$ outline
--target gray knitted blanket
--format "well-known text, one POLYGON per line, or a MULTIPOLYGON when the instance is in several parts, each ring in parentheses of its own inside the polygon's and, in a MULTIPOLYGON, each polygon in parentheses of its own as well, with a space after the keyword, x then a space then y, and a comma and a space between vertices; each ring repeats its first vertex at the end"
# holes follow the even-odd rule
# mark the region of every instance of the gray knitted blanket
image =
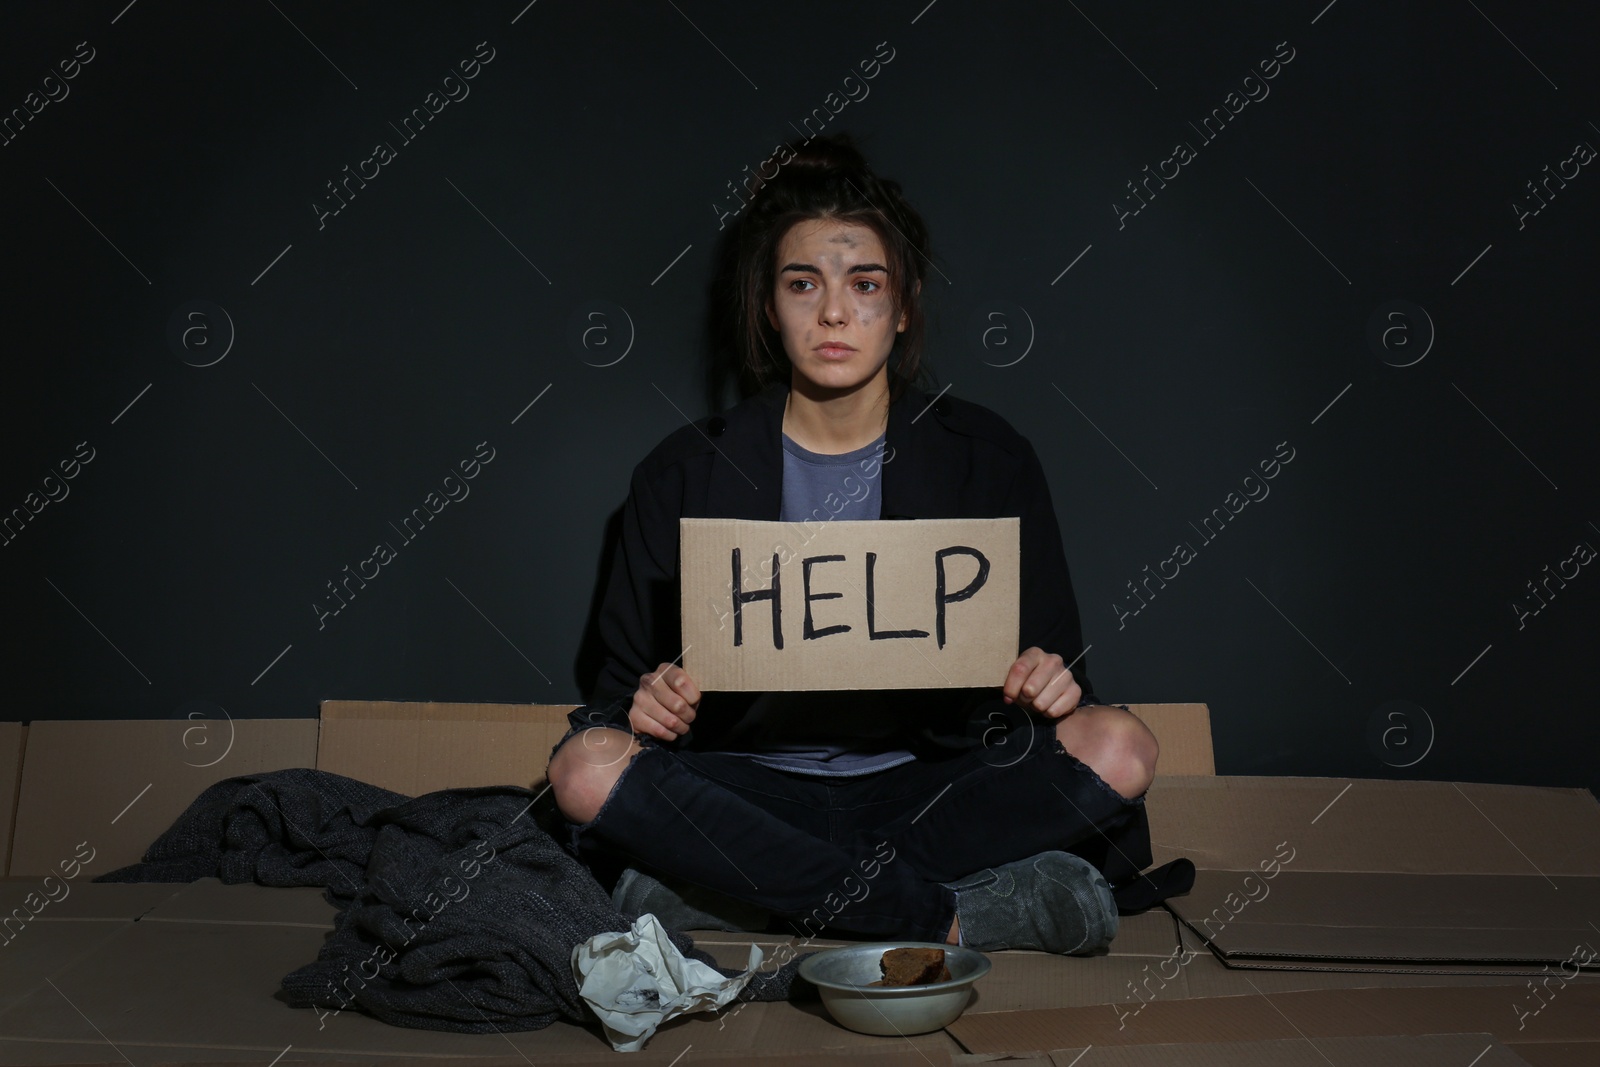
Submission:
MULTIPOLYGON (((317 1008, 323 1018, 352 1007, 397 1026, 469 1033, 539 1030, 560 1019, 598 1026, 598 1020, 580 997, 571 966, 572 949, 595 934, 629 930, 635 917, 617 911, 595 877, 538 824, 532 811, 536 793, 512 786, 444 790, 412 798, 330 772, 298 768, 229 778, 206 789, 136 863, 101 875, 96 882, 189 882, 203 877, 273 886, 319 886, 338 911, 334 930, 315 960, 284 977, 281 985, 291 1006, 317 1008)), ((783 1000, 817 995, 796 973, 799 957, 751 980, 739 1000, 783 1000)), ((672 942, 686 957, 716 966, 682 931, 669 931, 672 942)), ((716 967, 727 978, 740 971, 716 967)))

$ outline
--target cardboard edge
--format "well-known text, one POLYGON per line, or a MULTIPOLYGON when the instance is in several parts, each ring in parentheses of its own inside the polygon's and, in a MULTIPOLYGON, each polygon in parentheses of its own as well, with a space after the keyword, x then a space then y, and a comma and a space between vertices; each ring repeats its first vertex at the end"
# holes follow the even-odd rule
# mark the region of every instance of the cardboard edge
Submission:
POLYGON ((148 848, 205 789, 225 778, 272 769, 315 766, 315 723, 305 716, 230 717, 236 742, 243 733, 251 736, 240 746, 231 741, 224 756, 209 763, 161 764, 171 756, 171 738, 162 735, 174 729, 175 721, 163 718, 83 719, 66 718, 31 721, 22 758, 16 811, 6 866, 7 877, 53 875, 60 850, 46 847, 46 842, 90 826, 85 804, 108 799, 112 782, 173 785, 173 792, 144 800, 136 784, 125 795, 136 800, 102 828, 94 840, 92 856, 81 863, 100 862, 113 868, 139 862, 148 848), (52 762, 62 760, 63 746, 82 740, 89 746, 78 754, 71 770, 51 776, 52 762), (108 749, 105 742, 109 734, 123 742, 122 748, 108 749), (83 789, 81 781, 95 782, 95 788, 83 789), (165 765, 153 778, 142 775, 165 765), (153 809, 171 814, 149 814, 153 809))
POLYGON ((583 704, 422 701, 379 701, 340 699, 320 702, 316 733, 316 768, 355 777, 412 797, 433 789, 512 783, 541 793, 548 785, 548 766, 553 745, 568 731, 570 713, 583 704), (474 732, 489 734, 515 733, 537 752, 521 763, 515 775, 490 781, 488 776, 456 781, 454 771, 442 777, 427 770, 463 756, 463 746, 474 732), (404 753, 380 760, 367 745, 411 740, 404 753), (441 748, 429 749, 419 738, 444 727, 450 736, 438 738, 441 748))
POLYGON ((1159 703, 1127 703, 1127 709, 1138 718, 1155 734, 1163 756, 1167 757, 1167 766, 1163 768, 1160 755, 1157 760, 1157 775, 1163 777, 1216 777, 1215 753, 1209 706, 1204 703, 1163 702, 1159 703))
POLYGON ((14 781, 10 804, 3 829, 5 849, 4 856, 0 858, 0 872, 9 878, 11 869, 11 861, 16 835, 17 819, 21 801, 23 767, 29 732, 29 722, 19 722, 15 756, 14 781))
MULTIPOLYGON (((1472 975, 1512 978, 1548 973, 1548 963, 1536 963, 1525 960, 1446 960, 1419 957, 1310 954, 1296 955, 1228 952, 1217 945, 1191 922, 1163 903, 1163 907, 1176 922, 1181 940, 1186 934, 1196 940, 1216 961, 1229 970, 1265 970, 1324 973, 1447 975, 1472 975)), ((1582 967, 1575 976, 1600 976, 1600 967, 1582 967)))
POLYGON ((437 709, 454 709, 453 713, 472 715, 476 721, 507 722, 527 722, 527 709, 536 709, 541 712, 559 711, 563 714, 585 705, 568 703, 554 704, 529 703, 396 700, 372 699, 326 699, 319 703, 318 725, 319 741, 322 724, 330 720, 347 721, 394 721, 410 723, 436 720, 447 717, 437 714, 437 709))

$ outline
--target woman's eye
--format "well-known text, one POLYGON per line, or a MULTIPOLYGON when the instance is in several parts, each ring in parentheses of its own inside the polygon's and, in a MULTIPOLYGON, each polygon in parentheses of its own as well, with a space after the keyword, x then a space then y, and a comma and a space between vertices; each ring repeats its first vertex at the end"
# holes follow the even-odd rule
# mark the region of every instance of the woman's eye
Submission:
MULTIPOLYGON (((869 293, 874 293, 879 291, 883 288, 882 283, 869 279, 859 279, 854 284, 858 292, 869 293), (859 288, 863 285, 867 288, 859 288)), ((789 284, 790 291, 801 292, 807 292, 816 287, 814 282, 807 279, 794 279, 789 284), (809 289, 801 287, 811 287, 809 289)))

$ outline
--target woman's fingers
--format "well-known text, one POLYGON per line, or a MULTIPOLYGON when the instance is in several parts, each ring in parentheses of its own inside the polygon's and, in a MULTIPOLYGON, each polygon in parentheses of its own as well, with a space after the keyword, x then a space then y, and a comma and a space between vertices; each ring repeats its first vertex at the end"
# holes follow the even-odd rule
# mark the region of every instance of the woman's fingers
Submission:
POLYGON ((669 679, 674 689, 681 694, 690 706, 691 714, 696 711, 702 695, 700 691, 687 672, 682 667, 674 667, 670 674, 669 679))
POLYGON ((1042 655, 1042 650, 1036 647, 1031 647, 1021 653, 1008 672, 1002 687, 1003 696, 1008 702, 1023 698, 1022 689, 1035 670, 1042 655))
POLYGON ((664 663, 654 672, 642 680, 648 682, 647 691, 665 710, 684 723, 692 722, 700 695, 698 690, 683 669, 674 665, 664 663))
POLYGON ((664 709, 642 689, 636 695, 634 704, 629 713, 630 724, 638 731, 661 740, 671 741, 679 734, 687 731, 687 726, 669 712, 664 709))
POLYGON ((661 664, 658 670, 645 678, 651 682, 648 691, 665 710, 686 723, 694 720, 694 706, 683 694, 683 681, 688 681, 688 677, 681 667, 675 667, 671 664, 661 664))
POLYGON ((670 728, 646 714, 637 703, 627 713, 627 720, 637 733, 645 734, 659 741, 672 741, 677 735, 670 728))
POLYGON ((642 676, 630 712, 630 722, 635 729, 662 740, 672 740, 689 731, 689 723, 693 721, 700 693, 686 672, 671 663, 661 663, 656 670, 642 676))
MULTIPOLYGON (((1081 702, 1083 694, 1081 686, 1074 680, 1057 692, 1053 692, 1054 686, 1048 687, 1035 704, 1049 717, 1060 718, 1074 711, 1081 702)), ((1070 672, 1064 672, 1064 676, 1070 679, 1070 672)))
POLYGON ((1006 691, 1026 706, 1053 717, 1061 717, 1073 710, 1081 699, 1083 691, 1058 654, 1046 654, 1036 648, 1029 648, 1016 662, 1007 680, 1006 691))
POLYGON ((1075 679, 1058 654, 1051 654, 1046 656, 1038 666, 1025 689, 1030 686, 1037 690, 1032 698, 1035 707, 1042 711, 1052 708, 1062 697, 1078 686, 1075 679))

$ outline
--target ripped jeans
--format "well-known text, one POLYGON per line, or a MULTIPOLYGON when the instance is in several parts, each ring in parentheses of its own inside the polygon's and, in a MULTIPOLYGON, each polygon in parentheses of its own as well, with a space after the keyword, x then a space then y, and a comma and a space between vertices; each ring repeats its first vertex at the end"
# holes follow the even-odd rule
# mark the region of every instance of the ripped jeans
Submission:
MULTIPOLYGON (((1058 720, 1010 706, 1004 727, 989 731, 983 744, 853 777, 811 776, 768 767, 739 754, 677 750, 636 732, 641 747, 591 822, 568 825, 573 851, 586 861, 599 852, 764 908, 801 936, 817 936, 823 929, 876 939, 945 942, 955 916, 955 892, 941 883, 1052 849, 1077 853, 1101 869, 1115 889, 1151 863, 1144 798, 1125 799, 1062 746, 1054 733, 1058 720)), ((557 749, 590 726, 573 726, 551 752, 557 749)))

